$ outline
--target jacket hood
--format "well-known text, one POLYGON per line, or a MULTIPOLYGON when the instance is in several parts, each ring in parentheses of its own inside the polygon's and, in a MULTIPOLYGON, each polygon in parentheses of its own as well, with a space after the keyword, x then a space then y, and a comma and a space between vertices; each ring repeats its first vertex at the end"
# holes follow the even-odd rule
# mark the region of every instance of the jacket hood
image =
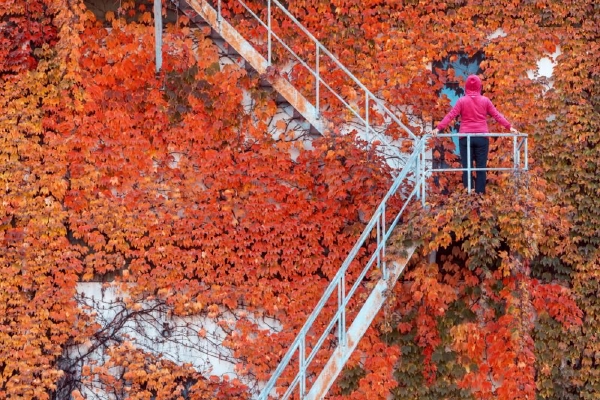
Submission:
POLYGON ((467 79, 465 85, 465 89, 466 95, 472 96, 481 94, 482 83, 479 77, 475 75, 470 75, 467 79))

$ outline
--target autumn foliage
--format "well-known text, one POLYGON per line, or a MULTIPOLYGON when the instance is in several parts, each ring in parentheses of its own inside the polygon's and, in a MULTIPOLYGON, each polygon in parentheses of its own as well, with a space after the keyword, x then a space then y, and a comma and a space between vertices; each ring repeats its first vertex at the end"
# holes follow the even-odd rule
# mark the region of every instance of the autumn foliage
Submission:
MULTIPOLYGON (((5 1, 0 8, 0 285, 0 398, 92 398, 93 388, 110 389, 112 398, 250 398, 257 381, 267 380, 392 182, 391 170, 375 150, 351 135, 328 134, 313 140, 310 150, 291 137, 274 135, 270 122, 277 111, 276 96, 259 85, 262 78, 233 61, 225 64, 213 43, 182 16, 165 29, 163 71, 155 74, 153 26, 148 2, 128 0, 99 20, 78 0, 5 1), (78 300, 77 283, 98 280, 128 293, 122 304, 131 317, 146 315, 151 304, 159 304, 170 315, 212 321, 227 334, 222 345, 236 361, 236 377, 221 377, 140 349, 126 334, 103 328, 95 314, 78 300), (105 359, 93 359, 94 349, 104 349, 105 359), (276 320, 274 332, 264 327, 276 320)), ((290 1, 289 10, 375 93, 420 135, 448 110, 448 102, 435 94, 454 73, 430 70, 429 63, 460 52, 484 51, 483 78, 486 93, 517 128, 530 134, 530 172, 491 175, 486 197, 469 195, 459 188, 457 174, 431 178, 426 208, 414 203, 390 245, 399 251, 409 242, 419 244, 419 250, 332 390, 329 398, 462 399, 594 399, 600 391, 598 315, 598 122, 598 7, 593 1, 318 1, 290 1), (537 70, 536 62, 560 49, 552 80, 527 73, 537 70)), ((259 46, 261 33, 232 3, 223 3, 235 26, 259 46)), ((279 33, 309 58, 312 50, 281 14, 274 20, 279 33)), ((295 66, 288 76, 309 96, 314 95, 306 72, 295 66)), ((360 103, 359 94, 329 67, 331 83, 360 103)), ((504 163, 508 144, 499 140, 493 144, 491 162, 504 163)), ((274 61, 285 62, 283 52, 277 50, 274 61)))

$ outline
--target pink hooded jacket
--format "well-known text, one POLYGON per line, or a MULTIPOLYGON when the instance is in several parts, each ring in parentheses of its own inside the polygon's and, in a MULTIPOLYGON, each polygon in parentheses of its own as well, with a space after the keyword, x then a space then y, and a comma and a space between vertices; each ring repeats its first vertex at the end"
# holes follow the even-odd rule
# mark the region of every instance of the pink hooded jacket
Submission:
POLYGON ((440 131, 446 128, 453 119, 460 115, 461 119, 459 133, 488 133, 489 131, 486 119, 487 115, 491 115, 497 122, 507 129, 511 129, 511 124, 498 112, 490 100, 481 94, 482 83, 479 77, 475 75, 471 75, 466 79, 465 88, 466 95, 460 98, 452 109, 437 126, 440 131))

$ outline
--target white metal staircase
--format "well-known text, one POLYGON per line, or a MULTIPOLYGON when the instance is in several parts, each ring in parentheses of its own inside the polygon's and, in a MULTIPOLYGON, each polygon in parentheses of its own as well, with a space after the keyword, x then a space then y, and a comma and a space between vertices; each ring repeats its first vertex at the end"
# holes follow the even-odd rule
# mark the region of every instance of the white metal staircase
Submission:
MULTIPOLYGON (((221 0, 170 0, 193 19, 199 16, 262 75, 271 64, 273 42, 278 41, 289 53, 290 58, 304 66, 315 79, 315 104, 311 102, 296 89, 292 82, 279 75, 272 77, 271 84, 319 133, 326 134, 329 125, 321 115, 322 102, 321 91, 326 89, 338 100, 360 125, 367 140, 380 142, 384 153, 394 153, 402 163, 397 165, 397 175, 392 186, 380 204, 355 245, 271 377, 259 395, 259 399, 278 398, 323 399, 385 301, 415 250, 415 246, 409 246, 399 255, 390 255, 386 248, 387 242, 409 203, 416 198, 424 202, 426 176, 435 171, 426 164, 426 143, 430 136, 418 138, 372 93, 348 70, 276 0, 263 0, 265 9, 260 11, 265 21, 242 0, 229 0, 240 6, 265 29, 267 54, 263 55, 228 22, 223 17, 221 0), (297 26, 315 46, 314 68, 297 55, 271 28, 273 9, 284 15, 297 26), (321 78, 319 61, 322 56, 329 57, 364 94, 362 113, 321 78), (401 155, 395 142, 380 132, 393 125, 405 133, 405 139, 412 141, 412 155, 401 155), (357 269, 357 257, 362 250, 361 259, 368 261, 357 269), (372 113, 379 113, 377 120, 384 123, 374 127, 372 113), (324 355, 329 359, 323 366, 317 363, 324 355), (353 310, 359 309, 358 313, 352 312, 348 306, 351 301, 353 310)), ((513 135, 514 139, 514 168, 521 168, 520 152, 524 147, 526 168, 526 135, 513 135)))

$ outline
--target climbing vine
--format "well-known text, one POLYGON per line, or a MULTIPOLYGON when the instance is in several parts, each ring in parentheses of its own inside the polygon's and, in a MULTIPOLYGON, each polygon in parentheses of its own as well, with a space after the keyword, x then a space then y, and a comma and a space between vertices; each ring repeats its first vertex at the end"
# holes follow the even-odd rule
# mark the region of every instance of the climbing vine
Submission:
MULTIPOLYGON (((0 12, 0 187, 0 371, 0 398, 93 398, 87 388, 110 389, 114 398, 245 398, 256 390, 255 383, 268 378, 391 183, 391 174, 384 160, 353 135, 330 134, 313 140, 311 149, 268 131, 276 110, 276 97, 260 88, 261 77, 233 62, 222 65, 216 46, 183 15, 165 28, 164 71, 155 74, 152 17, 147 1, 124 0, 101 21, 78 0, 37 1, 5 1, 0 12), (102 280, 129 295, 120 304, 128 322, 149 315, 156 304, 174 317, 194 317, 215 323, 226 335, 222 345, 236 365, 234 377, 221 377, 143 350, 119 328, 122 320, 112 319, 114 330, 104 330, 94 312, 78 299, 77 283, 102 280), (105 359, 72 358, 73 350, 104 348, 105 359)), ((486 197, 470 196, 459 188, 459 175, 446 174, 431 178, 426 208, 413 204, 393 242, 397 252, 410 241, 420 247, 375 323, 371 326, 330 394, 330 398, 592 399, 598 396, 600 342, 598 336, 598 167, 599 6, 591 1, 492 1, 486 0, 400 1, 288 1, 289 10, 417 134, 423 133, 448 110, 448 99, 436 95, 447 81, 460 81, 452 71, 433 71, 429 65, 453 54, 483 52, 482 73, 485 92, 516 127, 529 134, 530 170, 523 176, 492 174, 486 197), (557 56, 552 78, 536 74, 539 59, 557 56)), ((284 74, 311 98, 315 82, 301 66, 289 66, 282 49, 275 47, 273 73, 284 74)), ((365 109, 359 88, 346 81, 330 61, 322 60, 323 77, 359 109, 365 109)), ((314 63, 314 49, 284 15, 274 14, 276 32, 314 63)), ((225 15, 260 48, 264 33, 231 2, 222 2, 225 15)), ((491 163, 510 166, 510 144, 499 139, 492 144, 491 163)), ((338 111, 332 98, 323 115, 333 120, 338 111)), ((264 15, 262 2, 248 2, 264 15)), ((208 335, 203 326, 196 330, 199 339, 208 335)))

